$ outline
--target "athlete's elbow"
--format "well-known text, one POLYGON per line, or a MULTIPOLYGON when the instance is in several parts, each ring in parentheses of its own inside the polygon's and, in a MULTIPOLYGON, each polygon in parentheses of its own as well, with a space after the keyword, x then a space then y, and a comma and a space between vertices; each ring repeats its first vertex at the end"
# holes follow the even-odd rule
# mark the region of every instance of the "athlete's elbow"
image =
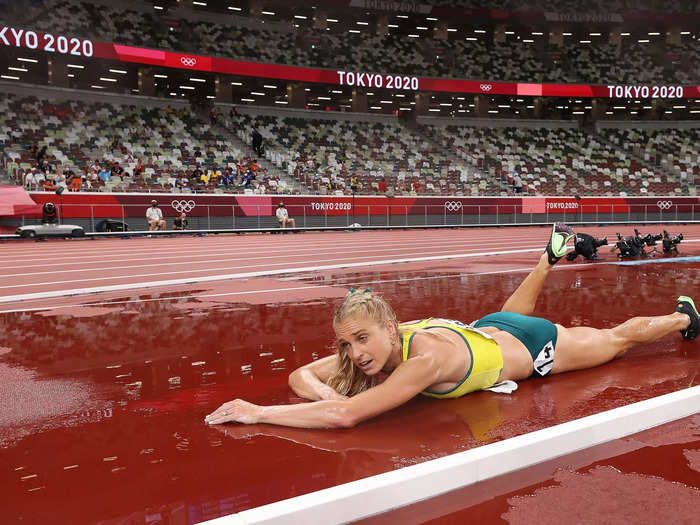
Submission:
POLYGON ((353 411, 351 407, 345 406, 345 402, 342 402, 338 407, 328 411, 330 427, 333 428, 352 428, 359 424, 363 419, 353 411))

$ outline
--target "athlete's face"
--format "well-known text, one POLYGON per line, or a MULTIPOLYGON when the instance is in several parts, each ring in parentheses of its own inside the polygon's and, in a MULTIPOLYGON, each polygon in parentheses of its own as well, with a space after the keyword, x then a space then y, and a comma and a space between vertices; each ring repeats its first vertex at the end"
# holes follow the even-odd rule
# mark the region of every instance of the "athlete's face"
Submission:
POLYGON ((393 348, 395 348, 396 330, 391 321, 379 322, 361 315, 354 315, 336 324, 335 329, 338 346, 341 352, 345 352, 352 361, 367 375, 375 375, 384 368, 391 356, 393 348))

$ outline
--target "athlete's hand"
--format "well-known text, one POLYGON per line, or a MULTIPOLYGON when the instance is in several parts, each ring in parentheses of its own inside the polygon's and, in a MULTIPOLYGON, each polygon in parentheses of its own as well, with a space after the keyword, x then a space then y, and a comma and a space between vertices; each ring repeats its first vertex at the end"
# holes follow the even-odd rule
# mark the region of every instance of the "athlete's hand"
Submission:
POLYGON ((247 424, 253 424, 257 423, 263 407, 247 402, 241 399, 236 399, 223 404, 213 412, 205 417, 205 422, 211 425, 231 422, 235 422, 247 424))

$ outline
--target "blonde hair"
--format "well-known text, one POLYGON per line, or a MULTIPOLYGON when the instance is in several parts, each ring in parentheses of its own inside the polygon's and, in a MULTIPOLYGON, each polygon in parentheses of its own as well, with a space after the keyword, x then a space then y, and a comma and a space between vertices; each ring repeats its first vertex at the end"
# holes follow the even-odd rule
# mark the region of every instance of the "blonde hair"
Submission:
MULTIPOLYGON (((351 316, 361 316, 372 320, 378 323, 383 323, 389 320, 394 326, 398 334, 398 324, 396 316, 390 305, 381 297, 373 293, 368 288, 361 292, 351 289, 334 313, 333 322, 333 328, 351 316)), ((327 384, 341 394, 349 396, 353 396, 375 385, 376 381, 375 377, 366 375, 349 357, 346 352, 338 347, 339 366, 337 371, 329 379, 327 384)))

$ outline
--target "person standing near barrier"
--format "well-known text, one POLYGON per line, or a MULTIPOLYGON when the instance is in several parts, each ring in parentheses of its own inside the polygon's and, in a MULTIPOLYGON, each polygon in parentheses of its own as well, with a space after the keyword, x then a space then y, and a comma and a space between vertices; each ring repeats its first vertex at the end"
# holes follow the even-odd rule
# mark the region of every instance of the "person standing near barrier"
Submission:
POLYGON ((162 210, 158 206, 158 202, 155 200, 151 200, 151 207, 148 208, 146 212, 146 217, 149 223, 149 231, 158 230, 166 230, 166 222, 163 218, 162 210))
POLYGON ((173 224, 173 229, 176 230, 186 230, 188 225, 188 221, 187 216, 185 212, 181 212, 180 216, 175 218, 173 224))
POLYGON ((276 216, 282 228, 286 228, 288 223, 291 224, 291 228, 296 228, 295 219, 289 217, 288 211, 285 206, 283 202, 278 203, 278 208, 276 212, 276 216))

